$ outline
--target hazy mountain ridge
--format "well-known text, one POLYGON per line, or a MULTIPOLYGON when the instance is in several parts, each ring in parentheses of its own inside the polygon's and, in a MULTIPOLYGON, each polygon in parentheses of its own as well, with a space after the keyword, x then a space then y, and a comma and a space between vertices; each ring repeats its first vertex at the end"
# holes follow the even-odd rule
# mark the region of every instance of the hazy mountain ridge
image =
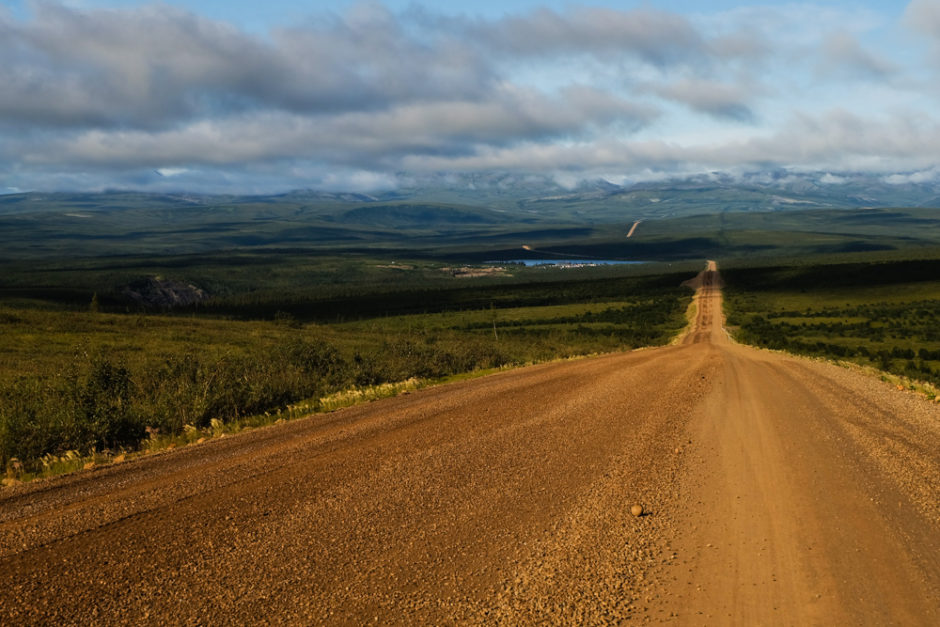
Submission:
POLYGON ((664 217, 728 211, 772 211, 792 208, 919 207, 940 206, 940 182, 904 182, 905 175, 898 175, 900 182, 887 182, 891 177, 859 173, 796 173, 787 170, 739 174, 716 173, 621 185, 602 179, 580 181, 574 186, 564 186, 550 176, 499 173, 433 176, 410 180, 402 177, 408 184, 395 190, 371 193, 295 190, 282 194, 254 196, 150 193, 126 191, 112 191, 95 193, 33 192, 0 196, 0 214, 15 214, 54 211, 112 211, 126 209, 175 209, 255 205, 291 205, 338 218, 353 208, 378 203, 430 203, 491 210, 524 211, 526 220, 542 214, 549 219, 563 218, 591 222, 622 218, 621 214, 664 217))

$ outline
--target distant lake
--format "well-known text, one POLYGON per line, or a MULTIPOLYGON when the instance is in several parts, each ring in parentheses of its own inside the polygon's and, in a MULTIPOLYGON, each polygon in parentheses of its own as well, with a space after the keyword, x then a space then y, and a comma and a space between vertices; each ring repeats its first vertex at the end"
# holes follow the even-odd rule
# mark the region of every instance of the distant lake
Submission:
POLYGON ((489 263, 496 264, 519 264, 531 267, 544 265, 557 266, 625 265, 632 264, 639 264, 648 263, 644 261, 603 260, 595 259, 586 260, 572 259, 566 259, 562 260, 556 259, 517 259, 513 260, 490 261, 489 263))

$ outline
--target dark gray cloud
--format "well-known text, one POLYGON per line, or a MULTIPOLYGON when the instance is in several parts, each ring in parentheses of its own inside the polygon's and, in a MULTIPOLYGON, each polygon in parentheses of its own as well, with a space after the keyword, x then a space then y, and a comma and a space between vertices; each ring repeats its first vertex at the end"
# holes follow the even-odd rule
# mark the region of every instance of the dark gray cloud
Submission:
POLYGON ((587 8, 564 15, 545 10, 497 21, 434 18, 425 12, 416 12, 409 23, 378 5, 361 5, 342 17, 329 17, 273 32, 265 39, 178 9, 157 5, 131 10, 79 10, 51 2, 38 2, 31 22, 0 21, 0 80, 5 87, 0 94, 0 118, 8 123, 81 127, 161 128, 196 118, 257 109, 272 109, 303 113, 374 111, 405 103, 432 101, 484 101, 499 91, 505 79, 499 67, 502 60, 532 55, 594 54, 607 59, 625 55, 659 67, 680 63, 701 63, 709 58, 703 38, 680 16, 646 10, 626 12, 587 8))
POLYGON ((914 34, 918 35, 917 40, 926 41, 929 47, 930 63, 933 70, 933 81, 937 82, 937 72, 940 68, 940 4, 935 0, 912 0, 903 14, 902 21, 914 34))
POLYGON ((166 7, 147 7, 133 11, 76 11, 48 1, 35 4, 35 19, 26 24, 7 22, 3 28, 13 36, 0 39, 0 57, 14 59, 14 63, 0 64, 0 81, 13 87, 0 95, 0 118, 7 121, 64 126, 127 126, 155 128, 182 118, 213 112, 239 100, 250 99, 255 77, 262 77, 276 55, 261 43, 226 26, 166 7))
POLYGON ((608 61, 627 56, 633 56, 644 62, 661 67, 683 64, 697 65, 707 58, 708 46, 702 35, 683 16, 649 9, 623 11, 601 8, 576 8, 563 14, 545 8, 521 16, 511 16, 499 21, 475 21, 464 18, 425 18, 425 23, 456 34, 489 50, 516 57, 539 56, 550 57, 566 54, 589 54, 608 61))
POLYGON ((17 148, 24 160, 35 163, 50 163, 61 160, 102 166, 157 163, 218 164, 310 158, 343 165, 392 168, 399 159, 411 154, 451 156, 470 154, 482 145, 503 146, 521 142, 583 137, 598 128, 635 128, 643 125, 657 114, 652 108, 642 107, 588 87, 574 86, 549 99, 532 90, 506 88, 491 100, 479 102, 458 101, 413 103, 378 112, 351 112, 310 117, 286 112, 253 113, 201 121, 158 132, 147 130, 94 130, 50 140, 31 152, 29 141, 17 148))
POLYGON ((496 170, 520 168, 541 171, 564 170, 618 172, 683 172, 777 167, 782 165, 820 170, 892 172, 931 169, 936 162, 935 147, 940 141, 940 123, 924 119, 913 119, 903 116, 879 120, 861 117, 845 110, 835 109, 815 115, 796 114, 783 122, 777 131, 766 136, 687 145, 656 139, 625 141, 613 139, 571 144, 545 144, 532 142, 508 147, 490 147, 465 157, 447 159, 431 156, 412 156, 405 162, 411 169, 432 171, 445 169, 445 165, 458 170, 496 170))
MULTIPOLYGON (((11 62, 0 65, 0 79, 8 88, 0 92, 0 119, 18 130, 7 137, 26 134, 16 151, 24 162, 51 163, 58 160, 102 165, 223 163, 300 157, 361 162, 389 161, 408 153, 463 154, 480 144, 500 145, 526 140, 577 137, 601 128, 636 129, 657 115, 655 106, 632 103, 619 94, 575 81, 549 90, 515 85, 499 73, 493 41, 467 36, 482 27, 479 22, 434 23, 445 28, 431 31, 426 12, 409 22, 378 5, 360 5, 341 17, 331 16, 257 37, 186 12, 158 5, 132 10, 80 10, 42 1, 30 23, 1 22, 0 57, 11 62)), ((619 48, 636 48, 657 61, 670 55, 675 43, 663 44, 664 55, 655 55, 653 36, 643 26, 648 20, 691 38, 689 25, 676 26, 666 16, 641 14, 629 31, 643 41, 621 43, 619 48)), ((584 40, 596 14, 575 15, 573 32, 584 40)), ((570 35, 562 41, 539 44, 560 51, 580 44, 570 35)), ((535 13, 528 31, 545 28, 546 15, 535 13)), ((502 22, 489 23, 493 39, 507 27, 502 22)), ((526 31, 519 17, 510 23, 526 31)), ((612 32, 605 46, 615 47, 612 32)))
POLYGON ((864 80, 886 81, 897 75, 900 68, 895 64, 868 51, 858 42, 857 38, 846 32, 839 32, 831 35, 824 40, 819 69, 823 75, 843 75, 864 80))
POLYGON ((936 38, 940 41, 940 5, 934 0, 911 0, 905 11, 903 19, 908 26, 926 35, 936 38))
POLYGON ((446 98, 474 98, 484 94, 495 78, 483 60, 458 43, 446 41, 430 45, 408 36, 391 14, 379 7, 362 7, 345 16, 274 32, 266 39, 248 35, 231 27, 176 9, 156 4, 134 10, 77 10, 50 2, 37 3, 35 19, 24 25, 7 19, 0 24, 0 79, 6 88, 0 92, 0 120, 61 126, 110 126, 156 128, 196 117, 267 108, 304 112, 378 110, 390 103, 446 98))
POLYGON ((713 116, 745 122, 753 121, 755 116, 749 104, 754 95, 753 89, 747 90, 741 86, 700 79, 684 79, 677 82, 660 86, 657 90, 659 94, 665 98, 682 103, 697 111, 713 116))

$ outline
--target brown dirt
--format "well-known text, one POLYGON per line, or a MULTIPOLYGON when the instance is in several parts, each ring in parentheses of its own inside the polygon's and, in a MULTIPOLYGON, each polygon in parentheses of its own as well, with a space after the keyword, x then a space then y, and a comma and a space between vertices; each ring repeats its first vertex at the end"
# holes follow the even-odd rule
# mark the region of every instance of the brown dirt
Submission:
POLYGON ((248 623, 411 624, 599 624, 670 619, 682 624, 940 624, 940 408, 874 380, 834 366, 733 345, 722 330, 720 282, 712 265, 699 276, 696 321, 682 345, 522 369, 306 419, 147 458, 0 491, 0 624, 244 624, 248 623))

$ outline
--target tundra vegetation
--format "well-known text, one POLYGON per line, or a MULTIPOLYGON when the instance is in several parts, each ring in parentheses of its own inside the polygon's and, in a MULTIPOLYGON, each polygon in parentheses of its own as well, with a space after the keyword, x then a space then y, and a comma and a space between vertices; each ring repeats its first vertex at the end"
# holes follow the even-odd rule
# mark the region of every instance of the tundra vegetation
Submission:
MULTIPOLYGON (((417 262, 400 271, 394 289, 384 282, 360 281, 358 295, 344 289, 305 290, 299 278, 297 291, 261 290, 233 292, 215 302, 163 311, 119 299, 120 289, 99 285, 80 306, 73 292, 13 289, 0 310, 0 462, 9 474, 25 477, 81 461, 96 453, 112 456, 163 441, 191 440, 233 425, 255 424, 334 407, 339 400, 368 397, 371 393, 476 371, 572 356, 666 343, 682 326, 691 291, 679 285, 689 272, 638 276, 635 269, 532 270, 515 279, 436 282, 440 269, 420 270, 417 262)), ((367 261, 365 274, 386 272, 367 261)))
POLYGON ((859 363, 887 372, 940 386, 940 258, 903 259, 885 259, 847 263, 809 263, 726 269, 723 274, 726 283, 725 298, 728 321, 739 341, 768 348, 859 363))

